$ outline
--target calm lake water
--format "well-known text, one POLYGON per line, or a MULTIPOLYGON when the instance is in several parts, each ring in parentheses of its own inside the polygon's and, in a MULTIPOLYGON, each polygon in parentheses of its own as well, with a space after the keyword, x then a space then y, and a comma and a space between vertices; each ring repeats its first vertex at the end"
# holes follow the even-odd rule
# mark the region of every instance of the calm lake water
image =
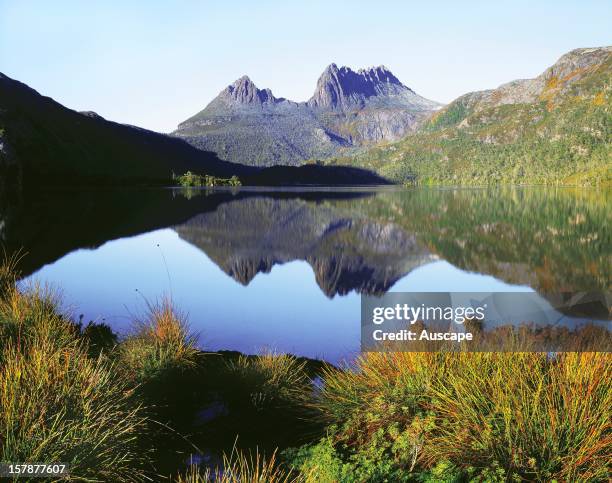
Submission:
POLYGON ((23 284, 43 282, 62 289, 64 305, 76 319, 103 321, 120 333, 128 332, 132 318, 145 313, 146 303, 167 295, 186 314, 203 348, 236 350, 249 353, 270 349, 337 362, 354 356, 359 350, 360 293, 380 295, 388 291, 535 291, 539 293, 610 289, 612 258, 610 191, 530 188, 478 189, 354 189, 268 190, 264 189, 210 190, 154 189, 144 190, 50 191, 3 203, 0 212, 0 241, 10 251, 22 248, 29 254, 22 260, 23 284))

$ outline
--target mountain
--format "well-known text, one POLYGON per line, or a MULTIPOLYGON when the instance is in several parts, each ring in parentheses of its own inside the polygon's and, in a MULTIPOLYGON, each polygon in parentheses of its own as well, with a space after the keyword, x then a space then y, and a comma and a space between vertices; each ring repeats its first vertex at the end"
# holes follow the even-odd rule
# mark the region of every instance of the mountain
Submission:
POLYGON ((301 165, 305 160, 326 158, 342 152, 350 152, 359 147, 384 140, 397 140, 416 126, 441 105, 423 98, 404 85, 384 66, 354 71, 347 67, 338 68, 335 64, 330 64, 319 78, 314 95, 306 102, 297 102, 275 97, 269 89, 260 89, 245 75, 226 88, 200 112, 180 124, 174 134, 199 148, 216 152, 221 159, 256 166, 287 165, 301 165))
POLYGON ((612 47, 576 49, 564 55, 554 64, 534 79, 516 80, 494 89, 463 95, 436 113, 415 133, 408 135, 399 142, 382 144, 352 158, 340 157, 330 162, 366 167, 399 182, 416 179, 421 183, 486 184, 493 182, 532 183, 608 184, 612 181, 612 47))

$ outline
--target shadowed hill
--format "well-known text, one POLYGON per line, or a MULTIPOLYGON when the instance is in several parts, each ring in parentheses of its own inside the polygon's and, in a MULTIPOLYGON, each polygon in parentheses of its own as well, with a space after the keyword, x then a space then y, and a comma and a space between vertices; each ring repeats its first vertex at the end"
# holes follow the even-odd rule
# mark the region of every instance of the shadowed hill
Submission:
POLYGON ((212 153, 198 150, 181 140, 144 129, 108 121, 93 112, 81 113, 71 110, 44 96, 22 83, 0 74, 0 167, 14 178, 22 176, 26 184, 71 184, 84 181, 88 184, 103 184, 168 183, 172 176, 172 172, 180 173, 191 170, 218 176, 244 175, 252 171, 247 168, 221 161, 212 153))

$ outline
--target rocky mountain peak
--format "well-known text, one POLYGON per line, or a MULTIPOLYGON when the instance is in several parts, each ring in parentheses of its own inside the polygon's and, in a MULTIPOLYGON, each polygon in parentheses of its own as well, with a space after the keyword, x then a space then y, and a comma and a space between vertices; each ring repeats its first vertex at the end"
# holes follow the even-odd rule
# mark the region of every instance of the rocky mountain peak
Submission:
POLYGON ((259 89, 251 79, 246 74, 238 79, 221 92, 220 97, 221 97, 228 101, 241 104, 252 104, 259 105, 276 102, 277 100, 273 95, 270 89, 259 89))
POLYGON ((547 69, 542 75, 548 80, 555 77, 561 79, 569 79, 577 77, 584 73, 584 71, 590 68, 601 64, 607 60, 612 53, 612 46, 604 46, 606 47, 586 48, 575 49, 565 54, 558 59, 556 63, 547 69))
POLYGON ((373 84, 384 83, 388 83, 395 84, 400 86, 404 86, 394 74, 388 69, 383 65, 376 67, 372 67, 365 69, 359 69, 357 73, 369 82, 373 84))
POLYGON ((335 109, 340 109, 363 105, 366 99, 376 96, 397 93, 401 91, 411 91, 406 87, 384 65, 364 69, 360 69, 356 72, 345 66, 339 68, 336 64, 332 62, 324 71, 318 80, 316 90, 313 96, 308 102, 311 107, 335 109))

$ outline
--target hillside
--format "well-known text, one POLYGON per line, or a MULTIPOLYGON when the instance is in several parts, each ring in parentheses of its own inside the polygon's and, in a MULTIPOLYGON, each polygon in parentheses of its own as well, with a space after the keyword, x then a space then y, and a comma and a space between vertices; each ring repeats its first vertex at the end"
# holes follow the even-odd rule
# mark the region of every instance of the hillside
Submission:
POLYGON ((20 184, 22 179, 28 184, 72 184, 78 182, 90 184, 169 183, 173 172, 180 173, 191 170, 219 176, 241 175, 253 171, 220 160, 212 153, 198 150, 181 140, 144 129, 108 121, 93 112, 76 112, 39 93, 22 83, 0 74, 0 180, 0 189, 20 184))
POLYGON ((566 54, 536 78, 511 82, 496 89, 466 94, 433 115, 419 131, 395 143, 386 143, 352 157, 337 158, 329 163, 351 164, 372 169, 397 182, 405 182, 416 178, 419 183, 452 184, 486 184, 494 182, 523 183, 609 184, 612 177, 612 47, 576 49, 566 54))
POLYGON ((306 102, 296 102, 274 96, 270 89, 260 89, 245 75, 227 87, 200 112, 180 124, 173 134, 199 148, 216 152, 221 159, 253 166, 300 165, 306 160, 316 158, 321 159, 342 153, 354 152, 359 147, 386 140, 396 140, 415 128, 428 115, 441 106, 437 103, 423 98, 404 85, 384 66, 356 71, 333 64, 327 67, 318 80, 314 95, 306 102))

